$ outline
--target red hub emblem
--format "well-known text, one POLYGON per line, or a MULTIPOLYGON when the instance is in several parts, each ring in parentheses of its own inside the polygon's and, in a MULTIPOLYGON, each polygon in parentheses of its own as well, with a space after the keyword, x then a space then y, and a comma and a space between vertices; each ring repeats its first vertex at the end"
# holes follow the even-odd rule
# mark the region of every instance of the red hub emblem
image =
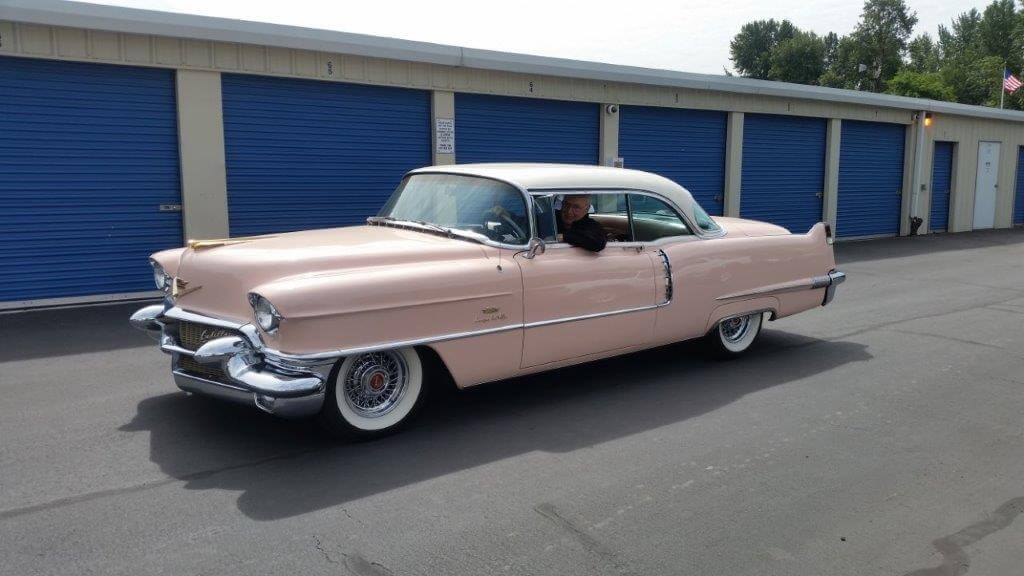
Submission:
POLYGON ((370 376, 369 383, 370 388, 374 391, 378 392, 384 388, 386 382, 386 378, 384 374, 380 372, 376 372, 370 376))

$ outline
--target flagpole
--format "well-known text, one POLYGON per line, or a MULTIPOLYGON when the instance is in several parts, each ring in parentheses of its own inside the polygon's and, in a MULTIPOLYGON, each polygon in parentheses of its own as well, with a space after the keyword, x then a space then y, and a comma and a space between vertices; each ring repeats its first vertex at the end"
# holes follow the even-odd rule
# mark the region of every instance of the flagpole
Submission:
POLYGON ((1000 83, 1000 109, 1003 109, 1004 106, 1005 88, 1004 84, 1007 70, 1004 65, 1003 74, 1000 83))

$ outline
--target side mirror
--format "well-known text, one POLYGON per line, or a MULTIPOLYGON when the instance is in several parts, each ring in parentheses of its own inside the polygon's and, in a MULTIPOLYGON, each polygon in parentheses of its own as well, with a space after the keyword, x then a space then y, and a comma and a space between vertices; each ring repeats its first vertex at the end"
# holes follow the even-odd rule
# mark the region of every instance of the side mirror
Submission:
POLYGON ((531 259, 535 258, 539 254, 543 254, 546 250, 546 246, 543 240, 537 236, 530 239, 526 253, 524 258, 531 259))

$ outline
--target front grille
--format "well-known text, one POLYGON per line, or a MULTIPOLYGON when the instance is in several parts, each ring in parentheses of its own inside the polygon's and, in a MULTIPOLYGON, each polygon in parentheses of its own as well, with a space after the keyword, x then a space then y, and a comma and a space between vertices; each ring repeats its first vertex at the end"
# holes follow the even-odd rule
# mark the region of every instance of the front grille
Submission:
MULTIPOLYGON (((194 351, 204 344, 216 338, 234 335, 232 330, 193 322, 183 321, 178 324, 178 340, 181 347, 194 351)), ((192 357, 182 354, 178 360, 178 369, 211 380, 224 382, 228 380, 220 364, 204 364, 199 362, 192 357)))

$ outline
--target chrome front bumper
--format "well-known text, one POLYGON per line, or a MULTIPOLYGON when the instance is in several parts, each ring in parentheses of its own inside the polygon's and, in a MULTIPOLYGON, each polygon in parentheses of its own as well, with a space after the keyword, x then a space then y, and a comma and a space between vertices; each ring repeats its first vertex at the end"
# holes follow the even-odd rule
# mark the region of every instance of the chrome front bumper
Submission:
POLYGON ((264 353, 265 348, 255 327, 250 324, 243 325, 188 312, 166 304, 144 307, 133 314, 130 321, 133 326, 156 337, 160 344, 160 350, 172 356, 172 371, 176 385, 187 392, 255 406, 263 411, 286 418, 299 418, 316 414, 320 411, 324 400, 325 382, 336 358, 323 358, 312 362, 275 355, 271 360, 264 353), (193 350, 183 347, 178 340, 177 324, 183 321, 231 330, 238 334, 212 339, 193 350), (206 375, 188 371, 182 366, 181 357, 190 357, 200 363, 219 367, 223 378, 212 379, 206 375))

